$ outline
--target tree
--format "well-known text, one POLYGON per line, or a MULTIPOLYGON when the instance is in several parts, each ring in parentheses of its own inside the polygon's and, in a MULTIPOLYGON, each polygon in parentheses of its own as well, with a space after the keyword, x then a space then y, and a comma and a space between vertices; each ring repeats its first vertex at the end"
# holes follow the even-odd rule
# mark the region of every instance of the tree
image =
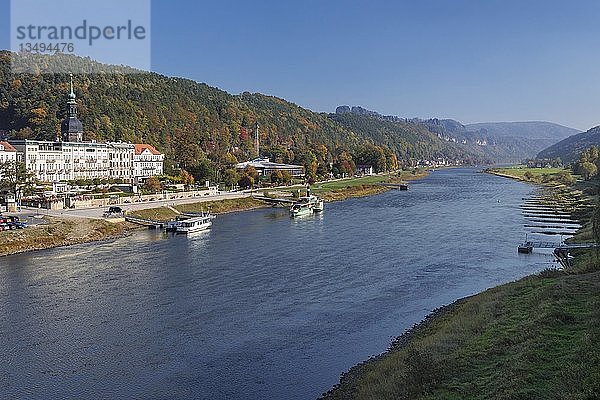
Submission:
POLYGON ((233 154, 229 153, 226 153, 223 157, 222 164, 223 162, 223 165, 229 168, 231 168, 235 166, 238 162, 237 158, 233 154))
POLYGON ((209 159, 205 158, 201 158, 197 163, 196 167, 190 169, 190 171, 194 177, 196 181, 202 181, 209 180, 213 177, 214 173, 214 165, 209 159))
POLYGON ((597 174, 597 169, 596 165, 589 161, 586 161, 581 164, 581 173, 583 177, 586 181, 597 174))
POLYGON ((195 181, 194 177, 188 172, 187 171, 182 169, 178 177, 180 181, 180 182, 184 184, 186 188, 189 188, 189 186, 193 185, 195 181))
POLYGON ((249 177, 253 178, 253 181, 257 181, 259 177, 258 170, 257 172, 256 168, 250 165, 244 169, 244 174, 248 175, 249 177))
POLYGON ((281 183, 283 180, 283 176, 282 171, 278 170, 275 170, 275 171, 271 173, 270 180, 273 183, 278 184, 276 183, 281 183))
POLYGON ((229 168, 231 169, 226 169, 223 175, 224 184, 231 187, 237 184, 240 178, 238 171, 234 168, 229 168))
POLYGON ((282 183, 286 184, 286 185, 290 184, 292 180, 292 176, 290 172, 286 170, 282 171, 282 183))
POLYGON ((560 182, 566 185, 571 185, 575 183, 575 179, 569 172, 569 171, 564 170, 566 171, 561 171, 557 173, 555 179, 560 182))
POLYGON ((161 191, 162 189, 162 184, 158 178, 156 177, 149 177, 145 182, 143 186, 143 190, 150 193, 156 193, 161 191))
POLYGON ((7 161, 0 164, 0 192, 9 192, 14 193, 17 195, 29 195, 34 191, 36 182, 35 174, 27 169, 24 163, 16 161, 7 161))
POLYGON ((245 173, 244 173, 241 178, 240 178, 238 183, 241 188, 252 188, 255 182, 253 177, 245 173))

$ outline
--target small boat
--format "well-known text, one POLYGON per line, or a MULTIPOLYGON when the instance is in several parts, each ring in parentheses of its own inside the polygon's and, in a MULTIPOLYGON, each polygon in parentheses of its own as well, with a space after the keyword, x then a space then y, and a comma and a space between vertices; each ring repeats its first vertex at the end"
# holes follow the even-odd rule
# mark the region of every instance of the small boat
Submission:
POLYGON ((214 216, 208 213, 204 214, 204 212, 201 216, 197 216, 187 219, 179 221, 176 221, 175 231, 178 233, 191 233, 207 229, 211 227, 214 216))
POLYGON ((316 196, 310 194, 310 187, 307 190, 307 195, 299 198, 290 208, 290 217, 297 217, 311 214, 315 212, 320 212, 324 210, 324 201, 316 196))
POLYGON ((531 243, 532 242, 526 242, 524 243, 519 245, 518 248, 518 253, 528 254, 532 253, 533 247, 531 243))

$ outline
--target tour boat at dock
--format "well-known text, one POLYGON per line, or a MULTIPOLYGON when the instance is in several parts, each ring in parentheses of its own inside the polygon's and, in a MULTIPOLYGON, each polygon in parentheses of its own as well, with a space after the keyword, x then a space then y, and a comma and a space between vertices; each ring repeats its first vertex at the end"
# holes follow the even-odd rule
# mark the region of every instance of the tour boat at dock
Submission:
POLYGON ((290 208, 290 217, 297 217, 323 211, 324 209, 324 201, 316 196, 310 194, 310 189, 307 190, 307 195, 299 198, 290 208))
POLYGON ((216 217, 208 213, 202 213, 201 215, 175 221, 172 221, 166 229, 174 231, 177 233, 191 233, 203 230, 210 228, 212 224, 212 220, 216 217))

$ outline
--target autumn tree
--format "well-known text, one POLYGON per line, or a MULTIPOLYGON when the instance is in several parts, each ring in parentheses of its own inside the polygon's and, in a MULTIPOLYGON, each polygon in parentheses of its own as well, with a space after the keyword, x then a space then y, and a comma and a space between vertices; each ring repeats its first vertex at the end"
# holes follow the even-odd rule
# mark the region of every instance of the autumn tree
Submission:
POLYGON ((255 167, 254 167, 250 165, 244 169, 244 174, 252 178, 255 183, 258 180, 259 176, 259 174, 255 167))
POLYGON ((162 184, 158 178, 156 177, 149 177, 145 182, 143 186, 143 190, 149 193, 157 193, 161 191, 162 189, 162 184))
POLYGON ((238 172, 235 168, 229 168, 224 171, 223 177, 223 181, 225 185, 231 187, 237 184, 240 179, 240 176, 238 172))
POLYGON ((281 182, 286 185, 290 184, 292 180, 292 176, 290 172, 286 170, 285 169, 282 173, 281 182))
POLYGON ((188 188, 192 185, 194 184, 195 180, 193 176, 188 172, 187 171, 182 169, 178 177, 180 182, 184 184, 186 188, 188 188))
POLYGON ((597 168, 596 164, 593 163, 588 161, 586 161, 581 164, 580 169, 581 174, 584 179, 585 180, 589 180, 589 179, 597 174, 597 168))
POLYGON ((281 170, 276 170, 272 172, 270 176, 270 181, 275 184, 284 182, 283 181, 283 175, 281 170))
POLYGON ((238 182, 239 186, 244 189, 248 188, 252 188, 255 182, 254 178, 246 173, 244 173, 240 178, 238 182))

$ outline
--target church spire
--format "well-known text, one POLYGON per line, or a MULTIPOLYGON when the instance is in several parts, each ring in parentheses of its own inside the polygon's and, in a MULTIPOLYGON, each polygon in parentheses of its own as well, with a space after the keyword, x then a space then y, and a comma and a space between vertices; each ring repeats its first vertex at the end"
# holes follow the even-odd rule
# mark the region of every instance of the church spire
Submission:
POLYGON ((70 91, 68 95, 67 108, 68 106, 68 113, 67 117, 63 122, 61 126, 62 140, 65 141, 81 142, 83 139, 83 126, 77 117, 77 107, 76 96, 74 92, 73 79, 73 74, 70 74, 70 91))
POLYGON ((76 96, 75 95, 73 87, 73 74, 70 74, 70 92, 69 96, 71 99, 75 99, 76 96))

